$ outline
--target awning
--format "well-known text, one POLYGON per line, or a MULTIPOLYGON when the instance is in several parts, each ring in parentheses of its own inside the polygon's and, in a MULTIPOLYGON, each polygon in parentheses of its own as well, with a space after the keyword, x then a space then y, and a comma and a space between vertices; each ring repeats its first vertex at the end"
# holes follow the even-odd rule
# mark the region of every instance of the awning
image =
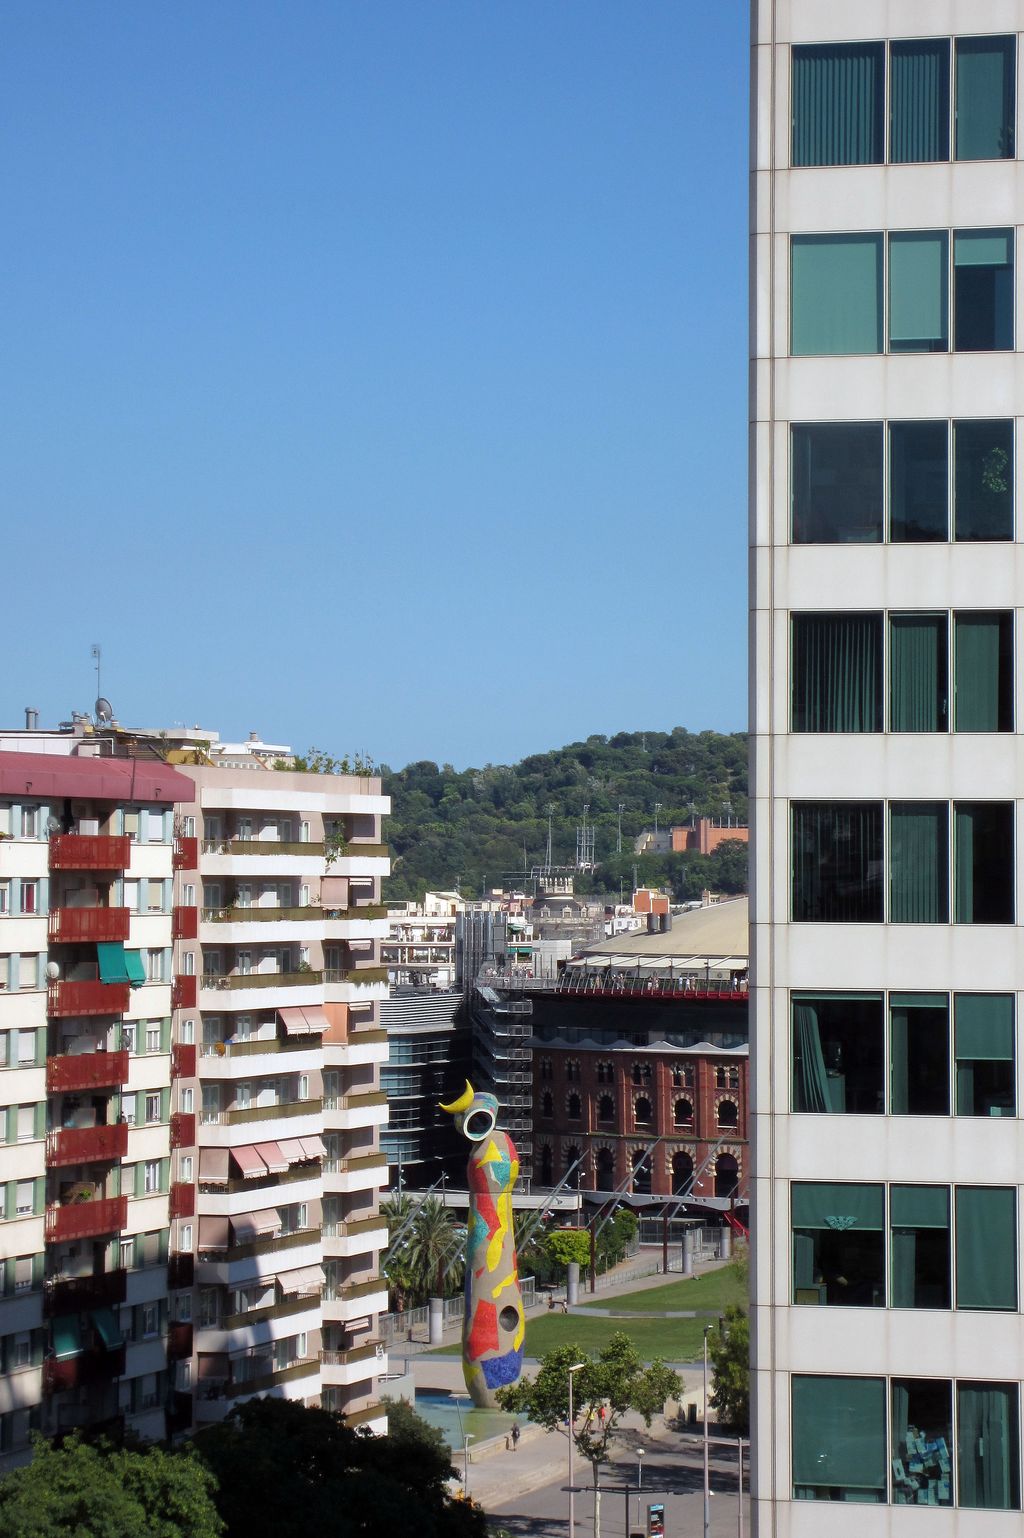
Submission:
POLYGON ((326 1274, 321 1266, 302 1267, 279 1276, 278 1281, 284 1296, 317 1296, 326 1282, 326 1274))
POLYGON ((228 1182, 228 1167, 229 1151, 223 1148, 204 1148, 200 1149, 199 1175, 200 1183, 223 1185, 228 1182))
POLYGON ((287 1173, 289 1162, 283 1151, 276 1142, 268 1142, 255 1146, 255 1151, 263 1161, 271 1174, 287 1173))
POLYGON ((80 1317, 77 1315, 55 1317, 52 1325, 55 1356, 58 1361, 68 1360, 81 1354, 83 1349, 81 1335, 80 1317))
POLYGON ((109 1351, 116 1350, 125 1342, 117 1320, 112 1309, 107 1308, 92 1311, 91 1317, 94 1325, 103 1343, 105 1349, 109 1351))
POLYGON ((223 1381, 229 1378, 229 1359, 226 1353, 199 1353, 197 1360, 197 1378, 201 1381, 223 1381))
POLYGON ((329 1027, 329 1022, 322 1008, 317 1005, 307 1007, 291 1007, 280 1009, 278 1014, 287 1035, 323 1034, 329 1027))
POLYGON ((228 1220, 224 1215, 199 1215, 199 1250, 222 1250, 227 1248, 229 1239, 229 1231, 228 1220))
POLYGON ((247 1179, 253 1179, 263 1177, 267 1172, 266 1165, 256 1149, 250 1146, 232 1149, 231 1152, 243 1177, 247 1179))
POLYGON ((123 983, 131 980, 126 961, 125 946, 120 942, 96 942, 100 981, 104 983, 123 983))
POLYGON ((246 1242, 257 1237, 272 1235, 276 1236, 280 1232, 281 1224, 280 1213, 275 1209, 265 1209, 229 1217, 229 1222, 236 1241, 246 1242))
POLYGON ((125 955, 128 977, 132 987, 142 986, 146 981, 146 974, 140 950, 126 950, 125 955))
POLYGON ((313 1159, 322 1159, 326 1157, 326 1151, 319 1134, 299 1139, 302 1145, 306 1158, 313 1159))
POLYGON ((278 1140, 277 1146, 283 1155, 290 1163, 304 1161, 308 1156, 304 1151, 302 1140, 295 1138, 295 1139, 278 1140))

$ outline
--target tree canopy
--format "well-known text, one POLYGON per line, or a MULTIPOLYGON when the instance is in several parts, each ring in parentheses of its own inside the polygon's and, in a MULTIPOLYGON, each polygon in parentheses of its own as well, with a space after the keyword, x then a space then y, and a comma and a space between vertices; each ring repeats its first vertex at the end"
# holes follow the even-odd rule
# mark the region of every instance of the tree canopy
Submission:
POLYGON ((740 1433, 746 1434, 749 1429, 750 1370, 749 1363, 749 1322, 746 1310, 734 1304, 727 1307, 719 1327, 708 1335, 708 1354, 713 1373, 713 1386, 708 1398, 722 1421, 740 1433))
POLYGON ((396 771, 382 765, 385 792, 392 797, 392 814, 385 827, 393 855, 393 873, 384 887, 389 900, 419 899, 427 888, 451 889, 457 881, 465 895, 473 895, 545 860, 550 815, 553 863, 574 863, 577 829, 586 805, 588 822, 594 826, 597 872, 578 881, 578 890, 618 893, 620 881, 631 885, 634 863, 641 883, 667 885, 680 900, 699 897, 703 885, 727 892, 746 890, 746 848, 724 847, 714 854, 634 855, 633 840, 657 820, 662 830, 701 815, 747 822, 747 747, 745 734, 692 733, 678 726, 669 732, 621 732, 610 737, 599 735, 511 764, 461 770, 423 760, 396 771), (621 804, 622 852, 616 855, 621 804))

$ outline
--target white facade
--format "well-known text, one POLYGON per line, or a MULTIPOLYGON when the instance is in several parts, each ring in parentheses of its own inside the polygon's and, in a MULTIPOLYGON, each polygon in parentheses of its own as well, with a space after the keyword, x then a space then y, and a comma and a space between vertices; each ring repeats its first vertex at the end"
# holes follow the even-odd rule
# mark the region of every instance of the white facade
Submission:
MULTIPOLYGON (((750 637, 754 837, 751 940, 754 1139, 753 1415, 755 1533, 781 1538, 877 1533, 1007 1534, 1020 1532, 1021 1387, 1020 1220, 1024 1194, 1024 1088, 1020 1081, 1024 891, 1014 850, 1024 812, 1021 525, 978 532, 970 496, 1021 505, 1020 440, 1024 376, 1024 170, 1020 158, 1024 8, 1019 0, 755 0, 752 10, 750 637), (880 163, 796 165, 819 158, 795 82, 794 46, 879 43, 858 56, 864 71, 878 66, 880 163), (971 61, 994 35, 1010 37, 1017 157, 955 158, 969 137, 971 61), (912 65, 941 68, 942 50, 911 46, 919 39, 967 39, 949 52, 952 137, 940 159, 895 161, 912 65), (951 423, 944 484, 939 459, 913 517, 930 518, 947 498, 948 534, 906 535, 911 497, 900 477, 906 424, 951 423), (816 636, 848 637, 853 616, 870 651, 855 705, 831 703, 808 682, 816 636), (879 424, 878 508, 861 439, 849 489, 840 466, 827 490, 813 424, 879 424), (967 679, 968 627, 981 623, 987 636, 1010 634, 1012 653, 997 663, 1004 701, 979 725, 967 679), (970 1011, 1000 1020, 1007 999, 1011 1057, 992 1058, 976 1078, 997 1086, 985 1098, 971 1089, 978 1061, 966 1058, 970 1011), (992 280, 1002 310, 972 335, 971 304, 989 277, 968 269, 984 238, 1016 258, 992 280), (928 706, 911 707, 900 692, 909 631, 935 637, 928 706), (1005 425, 1010 457, 987 455, 978 486, 958 470, 973 423, 1005 425), (902 263, 910 250, 939 268, 936 291, 906 283, 902 263), (864 279, 858 320, 851 277, 812 284, 849 257, 864 279), (972 1239, 970 1217, 986 1205, 1010 1217, 972 1239), (877 300, 878 348, 857 329, 877 300), (928 1233, 905 1216, 930 1204, 938 1215, 928 1233), (845 248, 800 236, 867 236, 845 248), (972 865, 968 837, 990 842, 972 865), (997 327, 1014 311, 1009 344, 997 327), (1001 1420, 979 1433, 979 1414, 1001 1420)), ((827 81, 819 56, 802 55, 803 82, 827 81)))

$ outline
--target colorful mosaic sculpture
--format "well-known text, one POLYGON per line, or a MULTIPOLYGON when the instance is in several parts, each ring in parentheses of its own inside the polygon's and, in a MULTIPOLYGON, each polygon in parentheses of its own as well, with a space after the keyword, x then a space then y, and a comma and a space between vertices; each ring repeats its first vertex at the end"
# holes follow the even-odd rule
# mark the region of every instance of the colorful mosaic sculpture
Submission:
POLYGON ((491 1094, 475 1093, 467 1080, 464 1095, 440 1109, 454 1115, 456 1128, 474 1145, 467 1163, 469 1206, 465 1280, 465 1306, 463 1330, 463 1361, 466 1386, 476 1406, 494 1408, 496 1390, 518 1381, 522 1368, 525 1322, 519 1283, 513 1221, 512 1193, 519 1169, 518 1155, 508 1134, 495 1130, 499 1103, 491 1094))

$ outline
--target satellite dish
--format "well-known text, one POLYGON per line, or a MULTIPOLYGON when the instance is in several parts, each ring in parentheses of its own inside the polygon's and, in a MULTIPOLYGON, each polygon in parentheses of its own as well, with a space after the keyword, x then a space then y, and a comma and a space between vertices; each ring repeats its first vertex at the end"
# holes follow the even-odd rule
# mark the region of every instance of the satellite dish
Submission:
POLYGON ((51 815, 47 818, 46 829, 48 834, 53 835, 58 833, 61 828, 61 823, 55 816, 51 815))
POLYGON ((57 962, 52 961, 47 963, 45 971, 47 978, 51 981, 56 981, 60 976, 60 968, 57 962))
POLYGON ((112 720, 113 714, 112 706, 108 699, 100 695, 95 702, 94 708, 96 719, 101 722, 108 722, 112 720))

